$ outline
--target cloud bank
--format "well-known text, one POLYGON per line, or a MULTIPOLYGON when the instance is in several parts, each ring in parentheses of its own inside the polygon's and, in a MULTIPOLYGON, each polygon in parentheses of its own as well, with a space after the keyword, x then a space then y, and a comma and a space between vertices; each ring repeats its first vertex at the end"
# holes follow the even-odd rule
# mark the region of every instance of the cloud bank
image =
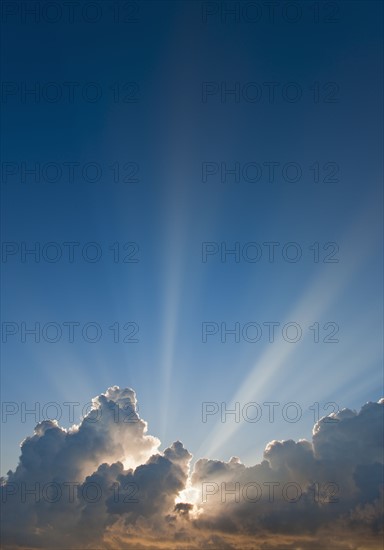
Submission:
POLYGON ((196 549, 312 550, 328 548, 343 550, 381 549, 383 517, 383 399, 376 403, 366 403, 359 412, 346 409, 322 419, 314 425, 312 441, 272 441, 265 447, 263 462, 247 468, 236 456, 226 462, 204 458, 197 461, 192 471, 190 465, 192 456, 179 440, 160 453, 160 441, 147 433, 147 424, 139 417, 135 391, 114 386, 92 401, 93 407, 80 423, 65 431, 54 420, 38 423, 34 435, 23 440, 19 465, 2 480, 2 547, 6 549, 20 548, 103 549, 123 548, 148 550, 158 548, 196 549))

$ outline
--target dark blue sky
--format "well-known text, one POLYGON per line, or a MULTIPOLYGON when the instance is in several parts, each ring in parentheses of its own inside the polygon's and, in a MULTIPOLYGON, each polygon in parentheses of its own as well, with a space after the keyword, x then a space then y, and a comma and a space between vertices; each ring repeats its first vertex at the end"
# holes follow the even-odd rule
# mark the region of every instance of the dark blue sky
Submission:
MULTIPOLYGON (((310 404, 332 402, 353 408, 381 396, 382 272, 382 74, 382 2, 301 2, 288 9, 287 2, 278 2, 273 18, 261 1, 255 11, 244 11, 245 2, 233 2, 238 12, 227 18, 219 2, 145 0, 140 2, 97 2, 98 11, 76 9, 72 16, 55 2, 58 12, 44 10, 40 1, 37 15, 27 13, 28 2, 3 2, 2 105, 2 162, 3 320, 2 399, 13 403, 84 402, 113 384, 135 388, 142 414, 165 445, 179 437, 197 457, 210 453, 223 460, 235 452, 246 459, 259 457, 271 431, 268 422, 228 426, 217 419, 201 423, 201 402, 298 402, 305 412, 299 423, 275 422, 274 438, 308 436, 313 422, 310 404), (296 344, 282 337, 281 327, 289 321, 300 326, 303 335, 296 344), (251 332, 242 332, 246 323, 259 323, 263 330, 258 342, 251 332), (240 331, 238 343, 233 335, 221 342, 222 324, 240 331), (281 323, 274 342, 268 342, 267 322, 281 323), (38 323, 39 340, 22 332, 38 323), (323 341, 337 324, 337 343, 323 341), (68 322, 78 323, 72 343, 68 335, 68 322), (314 323, 319 323, 320 342, 314 342, 314 323), (23 253, 38 243, 35 256, 23 253), (37 164, 38 176, 25 172, 37 164), (82 331, 86 323, 93 323, 85 337, 82 331), (213 334, 202 339, 208 323, 213 334), (58 325, 63 335, 53 342, 58 325), (275 258, 267 256, 274 242, 275 258), (213 252, 202 261, 202 251, 213 252), (120 5, 120 16, 111 6, 120 5)), ((23 423, 17 413, 2 426, 7 449, 3 462, 5 471, 16 463, 18 442, 30 432, 34 417, 23 423)))

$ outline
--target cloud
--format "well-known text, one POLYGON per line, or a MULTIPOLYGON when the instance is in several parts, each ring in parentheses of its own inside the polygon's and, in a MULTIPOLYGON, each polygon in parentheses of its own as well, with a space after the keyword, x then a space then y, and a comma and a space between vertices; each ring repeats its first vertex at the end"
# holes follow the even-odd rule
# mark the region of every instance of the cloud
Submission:
MULTIPOLYGON (((92 474, 104 463, 112 464, 119 461, 129 466, 136 467, 146 462, 158 449, 160 442, 157 438, 146 434, 148 425, 138 416, 135 392, 128 388, 123 390, 115 386, 92 400, 92 408, 79 425, 67 430, 60 427, 56 421, 43 421, 36 426, 34 435, 25 439, 22 444, 19 464, 14 472, 9 472, 7 483, 2 489, 6 501, 4 506, 3 525, 4 533, 22 540, 21 544, 26 544, 24 538, 29 531, 33 542, 53 538, 63 529, 66 541, 68 522, 74 528, 84 505, 83 484, 87 476, 92 474)), ((85 498, 92 502, 92 494, 85 493, 85 498)))
POLYGON ((227 462, 204 458, 197 461, 191 473, 190 468, 191 455, 179 440, 161 452, 159 439, 147 434, 147 425, 138 415, 135 391, 114 386, 92 400, 93 407, 78 425, 66 431, 53 421, 44 421, 36 426, 34 435, 22 442, 20 461, 15 471, 10 471, 2 486, 2 528, 4 548, 118 548, 239 549, 257 550, 331 547, 335 549, 375 548, 381 534, 383 465, 383 399, 378 403, 366 403, 359 412, 346 409, 322 419, 314 425, 312 441, 272 441, 266 446, 262 463, 246 467, 237 456, 227 462), (184 501, 185 494, 194 496, 184 501))

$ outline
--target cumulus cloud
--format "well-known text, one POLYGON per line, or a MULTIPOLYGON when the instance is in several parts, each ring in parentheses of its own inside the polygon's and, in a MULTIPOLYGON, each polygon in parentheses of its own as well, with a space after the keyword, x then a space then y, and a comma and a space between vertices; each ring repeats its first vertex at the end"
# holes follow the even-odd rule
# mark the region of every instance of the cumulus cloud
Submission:
POLYGON ((37 425, 34 434, 22 443, 20 461, 15 471, 10 471, 2 486, 2 527, 4 548, 122 548, 247 549, 254 550, 324 548, 344 549, 375 548, 382 532, 383 418, 384 401, 368 403, 358 412, 345 409, 322 419, 314 425, 312 441, 272 441, 266 446, 262 463, 246 467, 237 456, 227 462, 203 458, 190 470, 191 455, 179 440, 161 452, 159 439, 147 434, 147 425, 138 415, 135 391, 116 387, 93 399, 93 407, 78 426, 65 430, 55 422, 45 421, 37 425))

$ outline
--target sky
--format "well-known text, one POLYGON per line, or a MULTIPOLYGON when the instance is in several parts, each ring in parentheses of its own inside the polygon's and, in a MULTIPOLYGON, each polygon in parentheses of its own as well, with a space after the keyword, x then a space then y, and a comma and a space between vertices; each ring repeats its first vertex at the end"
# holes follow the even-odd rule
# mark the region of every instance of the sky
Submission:
MULTIPOLYGON (((21 444, 40 422, 57 420, 61 435, 80 425, 102 397, 119 404, 126 387, 137 394, 133 412, 148 423, 148 431, 133 436, 138 445, 99 456, 105 462, 122 461, 124 468, 153 467, 177 466, 178 491, 211 475, 199 458, 226 464, 228 476, 238 466, 229 459, 235 455, 247 469, 262 464, 270 441, 308 440, 316 460, 325 460, 312 429, 323 416, 347 410, 359 429, 365 430, 360 411, 373 411, 383 394, 382 109, 382 3, 374 0, 326 2, 108 1, 67 2, 3 1, 2 6, 2 146, 1 182, 2 202, 2 446, 1 475, 21 481, 19 454, 21 444)), ((214 537, 223 525, 202 512, 195 516, 214 537)), ((76 468, 76 475, 93 475, 102 462, 97 460, 88 469, 76 468)), ((27 506, 25 539, 10 543, 29 545, 27 506)), ((225 548, 224 541, 209 540, 210 547, 225 548)), ((320 422, 321 437, 334 439, 320 422)), ((350 507, 363 504, 353 496, 350 507)), ((377 452, 369 460, 380 463, 377 452)), ((116 538, 109 548, 119 547, 116 538)))

